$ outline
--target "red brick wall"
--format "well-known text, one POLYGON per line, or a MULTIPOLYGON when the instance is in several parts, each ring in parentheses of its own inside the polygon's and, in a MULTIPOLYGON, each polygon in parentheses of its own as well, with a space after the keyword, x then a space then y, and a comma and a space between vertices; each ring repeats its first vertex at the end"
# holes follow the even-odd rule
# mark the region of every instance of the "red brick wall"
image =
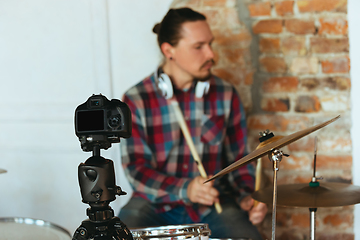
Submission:
MULTIPOLYGON (((349 73, 350 68, 347 11, 347 0, 191 0, 174 0, 172 7, 189 6, 205 14, 215 35, 214 50, 217 56, 217 65, 214 72, 235 85, 239 91, 247 112, 249 134, 249 150, 253 151, 258 144, 258 132, 268 129, 278 136, 284 136, 325 121, 341 114, 340 120, 282 149, 291 156, 282 160, 278 174, 279 184, 306 183, 312 179, 314 137, 318 136, 317 177, 323 176, 325 182, 352 182, 352 149, 350 133, 351 124, 350 93, 351 83, 349 73)), ((353 230, 353 206, 329 208, 319 208, 316 217, 316 239, 354 239, 353 230)), ((277 226, 276 233, 277 239, 309 239, 310 225, 310 216, 308 208, 279 208, 277 216, 277 226)), ((272 165, 267 158, 263 159, 265 179, 264 186, 272 184, 272 165)), ((271 238, 271 211, 259 228, 265 237, 271 238)))

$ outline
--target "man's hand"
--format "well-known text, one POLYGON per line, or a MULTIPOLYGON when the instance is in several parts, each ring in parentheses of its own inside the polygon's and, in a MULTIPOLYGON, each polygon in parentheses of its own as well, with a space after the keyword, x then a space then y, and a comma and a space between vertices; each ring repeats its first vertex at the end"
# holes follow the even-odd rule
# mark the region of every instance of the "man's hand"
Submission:
POLYGON ((187 194, 190 201, 194 203, 198 203, 210 206, 219 201, 218 196, 219 196, 219 192, 213 186, 214 181, 209 182, 205 184, 202 183, 208 179, 206 179, 200 176, 198 176, 189 183, 187 190, 187 194))
POLYGON ((265 203, 259 202, 254 208, 254 199, 251 198, 251 196, 246 196, 248 197, 243 198, 241 202, 240 201, 240 206, 244 211, 248 211, 249 215, 249 219, 254 225, 258 224, 262 222, 267 212, 267 206, 265 203))

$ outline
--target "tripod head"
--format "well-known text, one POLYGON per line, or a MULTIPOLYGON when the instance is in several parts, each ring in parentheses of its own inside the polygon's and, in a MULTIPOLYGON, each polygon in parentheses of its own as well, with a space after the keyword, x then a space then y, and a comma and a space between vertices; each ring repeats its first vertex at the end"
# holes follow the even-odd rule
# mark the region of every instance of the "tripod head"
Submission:
POLYGON ((115 174, 113 161, 100 156, 100 150, 110 148, 112 143, 120 142, 120 137, 131 137, 131 115, 128 106, 124 103, 118 100, 109 100, 105 97, 101 95, 93 95, 88 101, 77 107, 75 114, 75 130, 76 134, 79 138, 83 151, 92 151, 94 154, 78 167, 78 175, 80 188, 83 202, 91 205, 87 210, 87 215, 89 219, 83 221, 79 228, 77 228, 73 236, 73 240, 82 240, 95 239, 108 240, 119 239, 133 240, 132 234, 124 223, 118 217, 114 217, 114 212, 108 204, 116 199, 116 195, 125 195, 126 193, 122 191, 120 187, 115 185, 115 174))

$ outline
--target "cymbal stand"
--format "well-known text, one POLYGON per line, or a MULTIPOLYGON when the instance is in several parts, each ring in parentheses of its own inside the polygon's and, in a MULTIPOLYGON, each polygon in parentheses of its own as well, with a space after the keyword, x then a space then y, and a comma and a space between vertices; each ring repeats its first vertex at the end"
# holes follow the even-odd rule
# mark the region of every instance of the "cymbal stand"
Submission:
MULTIPOLYGON (((309 208, 310 214, 310 240, 315 240, 316 219, 316 214, 317 208, 309 208)), ((319 178, 316 177, 316 163, 317 145, 317 137, 315 137, 314 152, 314 161, 313 176, 311 181, 309 184, 310 187, 319 187, 320 183, 316 180, 321 179, 322 179, 321 177, 319 178)))
POLYGON ((275 149, 268 154, 268 159, 269 157, 270 161, 273 161, 273 168, 274 172, 273 177, 273 195, 272 218, 272 240, 275 240, 276 218, 276 213, 277 193, 277 173, 279 169, 278 167, 279 163, 282 159, 282 156, 290 156, 286 154, 285 155, 282 151, 275 149))
POLYGON ((310 214, 310 240, 315 240, 315 232, 316 220, 315 222, 316 218, 316 214, 317 208, 309 208, 310 214))

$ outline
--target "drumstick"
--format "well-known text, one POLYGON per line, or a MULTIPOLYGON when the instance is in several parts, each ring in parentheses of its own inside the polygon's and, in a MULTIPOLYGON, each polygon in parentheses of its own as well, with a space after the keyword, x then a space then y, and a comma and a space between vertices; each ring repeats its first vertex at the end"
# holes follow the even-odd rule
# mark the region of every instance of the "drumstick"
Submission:
MULTIPOLYGON (((192 155, 197 164, 197 166, 201 176, 206 179, 208 178, 205 170, 199 156, 197 152, 188 128, 181 110, 177 101, 173 100, 171 103, 172 105, 179 124, 184 136, 189 147, 192 155)), ((220 213, 222 212, 222 208, 219 202, 215 202, 215 207, 217 212, 220 213)))
MULTIPOLYGON (((255 180, 255 191, 258 191, 260 189, 261 183, 262 167, 262 161, 260 157, 257 161, 256 171, 255 180)), ((255 200, 253 206, 256 207, 258 203, 259 202, 255 200)))
MULTIPOLYGON (((262 166, 262 161, 260 157, 257 161, 256 169, 255 180, 255 191, 258 191, 260 189, 261 185, 262 166)), ((252 206, 256 207, 259 202, 258 201, 254 201, 254 205, 252 206)), ((256 149, 260 148, 262 146, 261 142, 257 147, 256 149)))

